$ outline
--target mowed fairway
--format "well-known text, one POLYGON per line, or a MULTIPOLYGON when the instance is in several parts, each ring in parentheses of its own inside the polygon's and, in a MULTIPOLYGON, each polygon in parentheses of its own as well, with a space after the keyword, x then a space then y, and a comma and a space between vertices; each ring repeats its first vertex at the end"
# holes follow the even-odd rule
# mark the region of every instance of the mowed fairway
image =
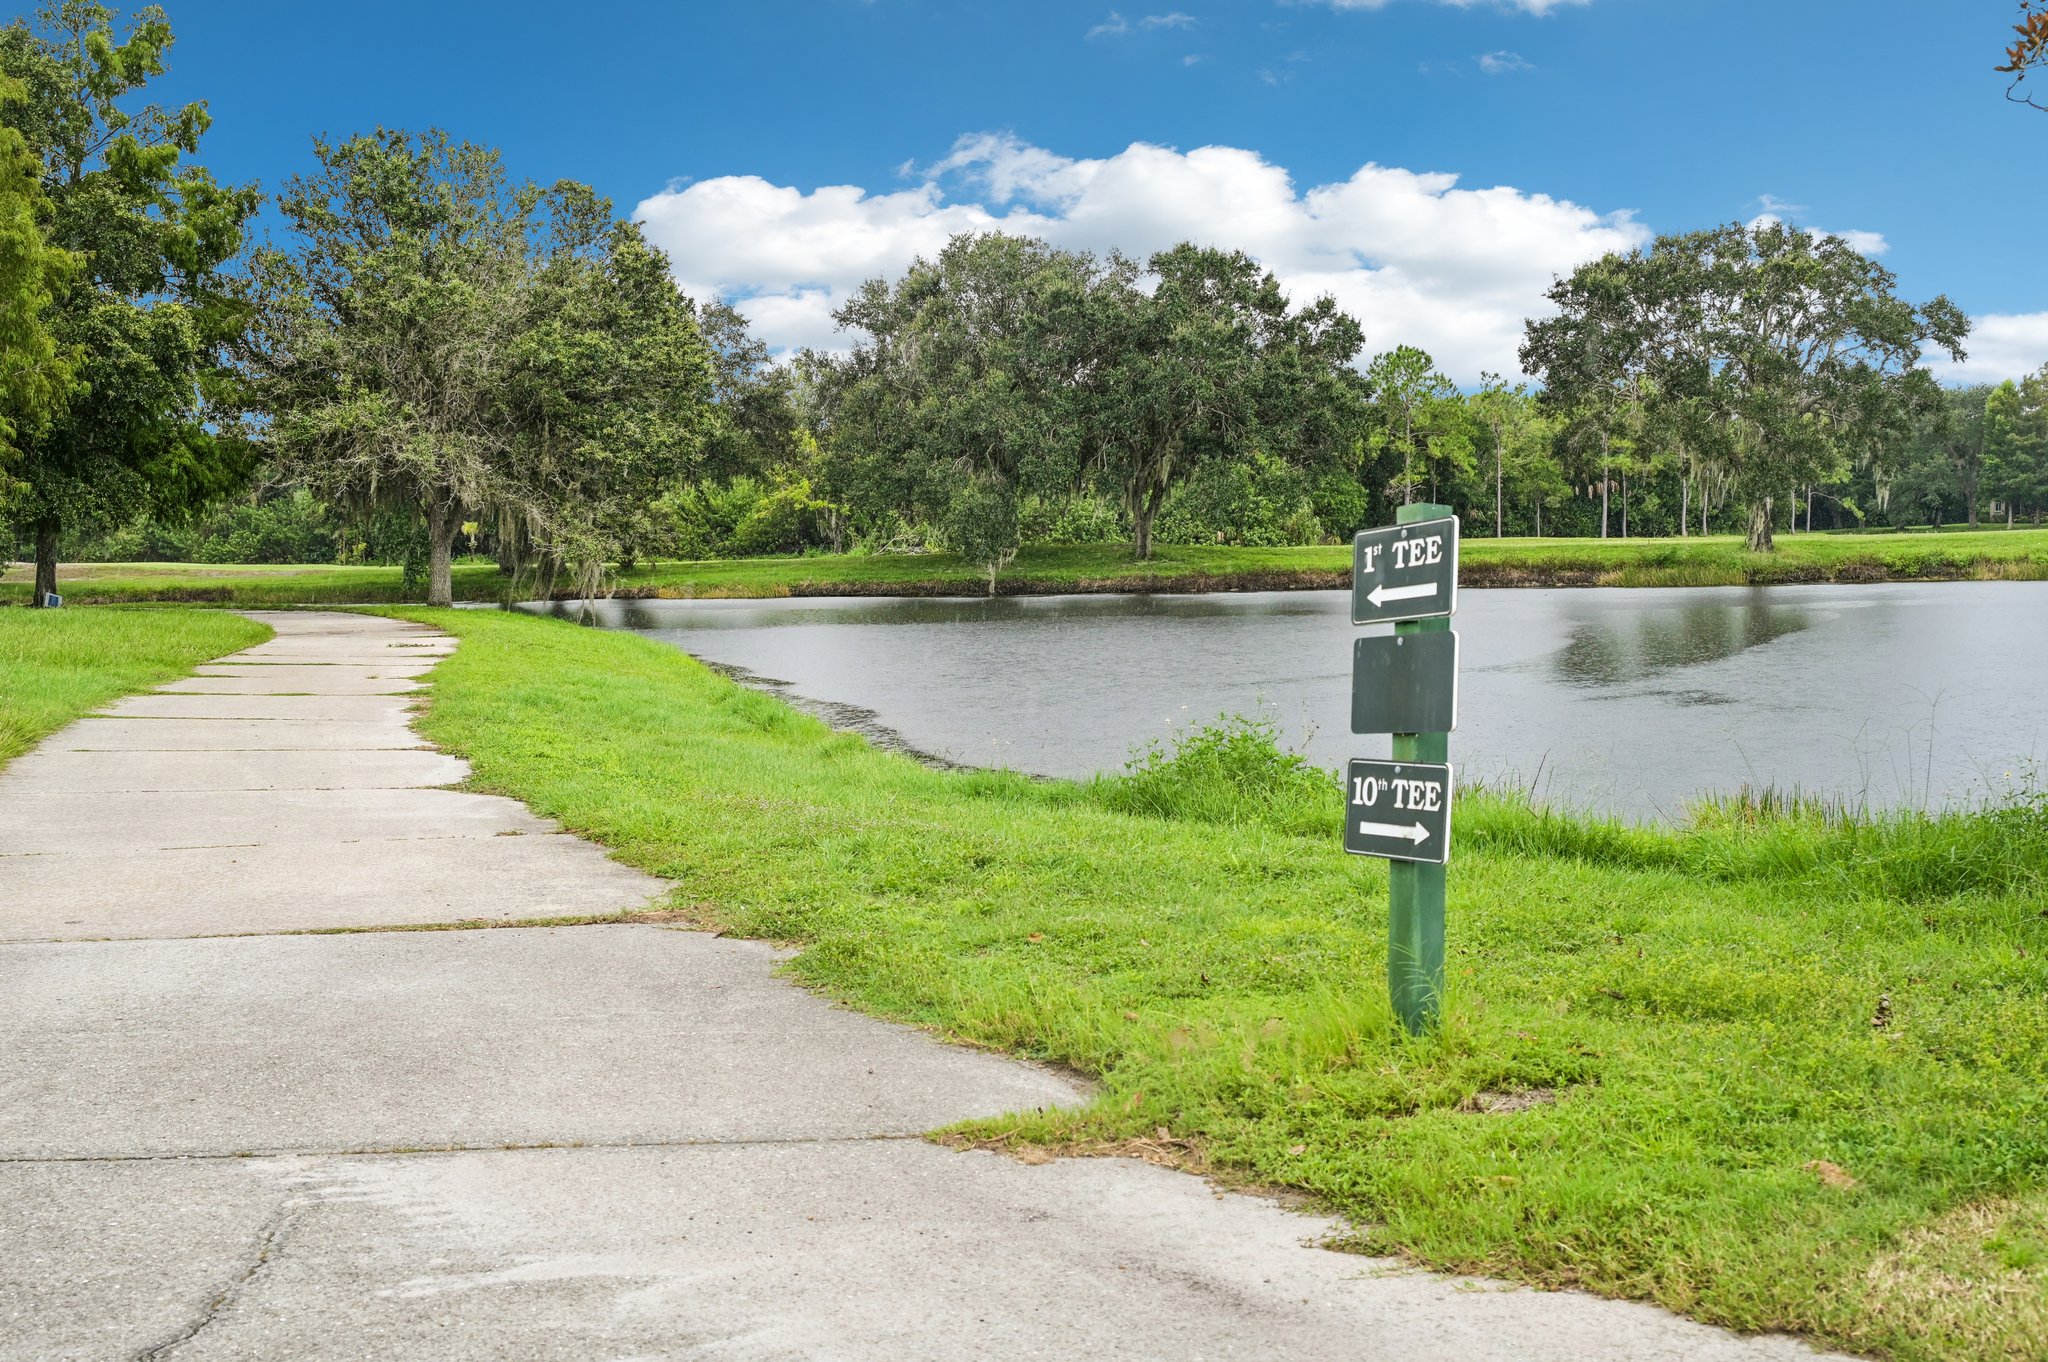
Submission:
MULTIPOLYGON (((1832 581, 2048 579, 2048 530, 1991 528, 1978 531, 1780 535, 1777 553, 1751 555, 1736 536, 1681 539, 1464 539, 1460 577, 1467 586, 1708 586, 1832 581)), ((1328 589, 1347 584, 1350 563, 1349 545, 1260 548, 1164 545, 1150 562, 1137 562, 1126 544, 1026 547, 998 579, 998 592, 1028 594, 1074 591, 1328 589)), ((983 570, 945 554, 851 554, 653 563, 617 574, 612 588, 625 595, 683 598, 867 595, 980 594, 988 588, 983 570)), ((59 584, 75 604, 159 601, 266 607, 299 604, 373 604, 418 599, 398 567, 120 563, 64 565, 59 584)), ((543 593, 539 582, 506 578, 490 563, 465 563, 454 567, 454 596, 469 601, 528 599, 543 593)), ((28 600, 29 573, 19 566, 0 575, 0 603, 28 600)))
POLYGON ((1180 765, 1090 786, 925 769, 731 684, 660 644, 539 619, 465 612, 405 612, 461 637, 463 647, 437 671, 423 732, 473 761, 477 788, 511 794, 678 885, 675 904, 719 930, 800 943, 797 977, 867 1010, 1098 1075, 1101 1097, 1084 1112, 972 1123, 955 1139, 1026 1152, 1118 1149, 1312 1193, 1358 1222, 1360 1245, 1429 1264, 1655 1300, 1713 1323, 1803 1332, 1832 1344, 1905 1358, 2036 1358, 2048 1350, 2048 809, 2037 800, 1979 814, 1839 825, 1814 812, 1732 811, 1688 830, 1626 830, 1481 802, 1464 809, 1450 883, 1451 996, 1443 1035, 1414 1043, 1395 1034, 1384 997, 1385 872, 1338 853, 1335 789, 1242 739, 1190 753, 1180 765))

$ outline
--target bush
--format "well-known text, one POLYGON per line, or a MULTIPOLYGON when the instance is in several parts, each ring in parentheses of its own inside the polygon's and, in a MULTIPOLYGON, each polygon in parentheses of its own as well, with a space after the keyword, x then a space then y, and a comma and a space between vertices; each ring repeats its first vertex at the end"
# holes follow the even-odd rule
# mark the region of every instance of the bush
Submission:
POLYGON ((834 522, 840 508, 815 496, 808 478, 778 479, 768 484, 743 474, 727 482, 705 481, 687 485, 663 498, 657 508, 671 528, 670 548, 679 558, 701 559, 799 553, 832 544, 834 522))
POLYGON ((236 501, 188 522, 169 522, 147 517, 124 528, 87 538, 68 547, 66 556, 78 562, 138 562, 161 561, 205 563, 321 564, 337 562, 344 534, 340 516, 305 489, 299 488, 253 501, 236 501))
POLYGON ((999 570, 1014 560, 1020 545, 1016 498, 1010 484, 998 480, 974 478, 956 493, 943 526, 947 547, 959 557, 982 568, 988 575, 989 593, 993 595, 999 570))
MULTIPOLYGON (((1475 786, 1459 792, 1455 817, 1460 845, 1474 850, 1540 859, 1572 860, 1619 868, 1672 871, 1711 881, 1786 881, 1918 905, 1983 892, 2034 904, 2048 889, 2048 794, 2032 774, 1982 808, 1929 812, 1910 810, 1877 811, 1793 792, 1749 789, 1697 801, 1679 826, 1639 825, 1537 804, 1524 792, 1475 786)), ((1271 721, 1229 716, 1135 753, 1121 774, 1098 777, 1082 789, 1083 797, 1121 813, 1269 829, 1335 841, 1341 836, 1343 792, 1338 776, 1283 748, 1271 721)))
POLYGON ((1301 473, 1275 457, 1255 452, 1249 459, 1211 460, 1198 467, 1188 481, 1172 494, 1158 520, 1154 535, 1158 542, 1176 544, 1224 544, 1261 547, 1318 543, 1325 536, 1301 473))
POLYGON ((1347 473, 1331 472, 1314 479, 1310 485, 1308 494, 1315 517, 1326 534, 1342 540, 1350 540, 1359 530, 1382 524, 1382 515, 1376 510, 1373 496, 1356 478, 1347 473))
POLYGON ((1335 774, 1282 747, 1273 722, 1235 714, 1176 736, 1169 747, 1156 742, 1134 754, 1121 774, 1097 777, 1086 789, 1093 800, 1115 811, 1171 819, 1187 819, 1235 825, 1264 824, 1285 832, 1336 838, 1341 829, 1342 785, 1335 774))
POLYGON ((1132 531, 1128 521, 1114 501, 1098 494, 1085 493, 1055 500, 1034 498, 1027 501, 1020 516, 1020 530, 1024 543, 1057 545, 1113 543, 1128 540, 1132 531))

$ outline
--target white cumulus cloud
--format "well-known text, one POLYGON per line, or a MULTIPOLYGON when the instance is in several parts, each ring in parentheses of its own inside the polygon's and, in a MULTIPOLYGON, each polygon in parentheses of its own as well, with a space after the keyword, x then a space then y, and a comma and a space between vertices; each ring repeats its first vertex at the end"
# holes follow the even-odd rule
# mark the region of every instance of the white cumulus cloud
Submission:
POLYGON ((2039 372, 2048 361, 2048 312, 2018 314, 1988 314, 1972 318, 1972 331, 1963 344, 1968 358, 1959 365, 1942 360, 1928 365, 1943 383, 1995 383, 2039 372))
POLYGON ((932 256, 957 232, 1001 230, 1099 252, 1116 249, 1138 258, 1185 240, 1247 251, 1279 276, 1298 302, 1327 291, 1365 324, 1369 350, 1419 344, 1460 382, 1476 382, 1482 370, 1515 373, 1524 317, 1541 312, 1551 279, 1592 258, 1645 245, 1650 233, 1627 212, 1606 212, 1513 187, 1463 188, 1456 177, 1367 163, 1344 180, 1302 188, 1285 169, 1248 150, 1214 145, 1186 151, 1139 142, 1103 159, 1068 158, 1003 134, 963 136, 947 156, 918 172, 916 186, 875 194, 857 186, 791 187, 753 176, 725 176, 671 188, 640 202, 634 213, 671 257, 677 280, 692 296, 725 295, 737 304, 772 348, 845 347, 829 316, 865 278, 898 274, 918 255, 932 256))
MULTIPOLYGON (((1838 237, 1854 250, 1865 256, 1876 257, 1889 251, 1889 242, 1881 232, 1854 229, 1838 231, 1809 226, 1801 228, 1813 238, 1838 237)), ((1776 209, 1782 208, 1788 211, 1799 211, 1796 206, 1782 204, 1771 196, 1765 195, 1766 212, 1751 220, 1749 225, 1753 227, 1782 225, 1786 220, 1776 209)))
POLYGON ((1476 60, 1481 71, 1488 75, 1500 75, 1517 71, 1533 69, 1532 64, 1515 52, 1503 50, 1481 54, 1476 60))

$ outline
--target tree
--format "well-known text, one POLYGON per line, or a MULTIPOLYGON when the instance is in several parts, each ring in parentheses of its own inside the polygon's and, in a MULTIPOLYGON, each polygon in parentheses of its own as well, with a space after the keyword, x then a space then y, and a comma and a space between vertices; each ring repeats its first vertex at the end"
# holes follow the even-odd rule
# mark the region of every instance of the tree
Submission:
POLYGON ((1152 557, 1152 527, 1167 497, 1206 458, 1248 458, 1264 444, 1279 452, 1298 453, 1336 437, 1332 409, 1356 392, 1337 372, 1348 365, 1364 342, 1361 327, 1325 296, 1293 312, 1275 277, 1246 255, 1184 243, 1150 257, 1146 267, 1158 284, 1147 294, 1125 268, 1108 274, 1096 291, 1095 355, 1085 370, 1085 424, 1093 463, 1118 491, 1132 523, 1135 555, 1141 560, 1152 557))
POLYGON ((1511 473, 1519 491, 1526 472, 1539 462, 1548 463, 1551 431, 1523 383, 1510 388, 1498 374, 1485 373, 1480 390, 1467 399, 1468 410, 1487 436, 1494 476, 1494 535, 1501 538, 1505 533, 1505 509, 1511 473))
POLYGON ((938 526, 957 550, 993 575, 1016 552, 1018 504, 1023 493, 1073 485, 1080 468, 1079 376, 1102 341, 1091 326, 1095 292, 1106 280, 1130 277, 1129 263, 1058 250, 1038 241, 992 233, 955 236, 934 260, 917 259, 899 281, 868 280, 835 316, 841 326, 867 334, 823 388, 831 451, 828 487, 872 523, 897 514, 938 526))
POLYGON ((953 495, 944 520, 944 535, 955 553, 967 561, 980 564, 987 573, 990 596, 995 594, 998 571, 1014 560, 1020 541, 1015 486, 990 475, 975 474, 953 495))
POLYGON ((1594 474, 1600 501, 1600 538, 1610 538, 1614 497, 1619 473, 1621 497, 1621 536, 1627 538, 1626 481, 1652 424, 1651 401, 1656 389, 1646 375, 1637 372, 1610 383, 1590 384, 1573 391, 1569 409, 1558 414, 1567 432, 1567 445, 1578 452, 1586 472, 1594 474))
POLYGON ((1537 403, 1527 439, 1521 446, 1521 459, 1509 464, 1509 478, 1517 504, 1527 501, 1531 508, 1532 533, 1538 538, 1543 537, 1544 513, 1568 502, 1574 493, 1556 449, 1563 430, 1562 422, 1546 413, 1537 403))
MULTIPOLYGON (((19 128, 0 124, 0 509, 6 505, 6 466, 21 452, 17 442, 43 434, 71 396, 78 357, 75 347, 61 344, 52 324, 51 309, 57 293, 68 286, 82 262, 78 254, 54 246, 48 235, 54 208, 42 181, 42 163, 19 128)), ((0 108, 23 104, 29 96, 26 85, 18 79, 0 75, 0 108)))
POLYGON ((1455 383, 1435 369, 1433 359, 1419 348, 1403 345, 1374 357, 1365 370, 1374 427, 1371 438, 1375 448, 1393 451, 1400 459, 1400 472, 1393 485, 1403 503, 1410 503, 1429 466, 1434 434, 1450 414, 1447 404, 1458 395, 1455 383))
POLYGON ((1987 492, 2005 503, 2009 524, 2016 508, 2027 512, 2037 526, 2048 503, 2048 368, 2017 383, 2007 381, 1994 390, 1987 401, 1984 481, 1987 492))
POLYGON ((1713 464, 1748 511, 1751 550, 1772 548, 1772 498, 1795 487, 1838 479, 1859 451, 1939 399, 1931 377, 1917 365, 1926 344, 1960 358, 1968 319, 1943 296, 1919 307, 1895 297, 1895 277, 1837 237, 1820 237, 1780 223, 1761 222, 1660 239, 1648 250, 1591 262, 1549 290, 1557 315, 1528 323, 1521 359, 1526 371, 1543 376, 1547 398, 1567 408, 1607 401, 1632 387, 1642 394, 1652 423, 1683 419, 1695 456, 1713 464))
POLYGON ((2019 0, 2020 21, 2012 28, 2016 39, 2006 49, 2005 62, 1993 69, 2013 76, 2007 91, 2007 98, 2048 112, 2048 104, 2044 104, 2031 93, 2020 88, 2029 73, 2048 67, 2048 0, 2019 0))
POLYGON ((761 476, 787 463, 795 452, 801 424, 794 400, 796 377, 790 366, 775 364, 766 345, 748 331, 746 318, 726 301, 714 297, 697 308, 697 324, 710 351, 715 419, 708 433, 702 463, 704 473, 713 477, 761 476))
POLYGON ((550 567, 564 562, 578 569, 581 595, 596 595, 609 560, 629 557, 652 540, 653 502, 680 474, 700 468, 708 437, 730 429, 712 404, 715 364, 698 326, 698 312, 674 284, 665 255, 647 242, 639 225, 611 219, 611 204, 579 184, 562 183, 548 195, 558 206, 516 304, 528 323, 509 350, 507 382, 496 404, 499 420, 512 438, 490 496, 501 522, 519 521, 550 567))
POLYGON ((204 106, 126 108, 128 98, 161 72, 173 36, 160 8, 142 8, 122 38, 111 10, 91 0, 64 0, 39 13, 40 29, 19 18, 0 33, 0 72, 27 92, 8 106, 8 122, 36 162, 50 205, 48 242, 77 258, 76 273, 48 310, 52 342, 75 359, 75 388, 60 414, 35 431, 18 431, 11 516, 34 532, 37 601, 54 588, 59 540, 64 529, 124 520, 144 510, 172 516, 206 504, 247 480, 254 453, 223 420, 233 384, 225 348, 243 329, 247 315, 229 291, 223 269, 240 251, 246 222, 259 200, 253 188, 220 187, 204 168, 188 164, 210 122, 204 106))
POLYGON ((252 262, 250 292, 261 318, 245 351, 253 412, 282 475, 359 512, 400 507, 419 516, 428 538, 428 603, 451 603, 453 538, 466 520, 496 517, 502 538, 530 543, 549 564, 571 563, 593 590, 609 553, 631 540, 631 514, 701 453, 712 366, 688 302, 675 289, 663 257, 633 225, 613 221, 608 201, 569 181, 544 189, 509 183, 496 151, 429 133, 381 130, 336 143, 315 140, 320 172, 289 180, 278 204, 297 238, 295 250, 262 250, 252 262))
POLYGON ((1026 497, 1053 498, 1093 483, 1118 496, 1130 516, 1137 557, 1151 557, 1154 524, 1168 496, 1209 460, 1249 460, 1262 450, 1326 464, 1349 455, 1360 383, 1348 364, 1363 340, 1356 323, 1326 298, 1292 311, 1276 280, 1245 255, 1181 245, 1149 259, 1150 289, 1131 260, 1054 249, 1039 241, 991 234, 955 237, 934 261, 918 260, 900 281, 870 280, 836 316, 868 337, 842 365, 798 364, 794 388, 829 449, 829 489, 871 526, 892 515, 932 527, 993 574, 1016 551, 1018 510, 1026 497))
POLYGON ((1946 461, 1950 473, 1948 482, 1951 493, 1962 501, 1969 530, 1979 529, 1979 494, 1983 476, 1988 429, 1987 404, 1994 390, 1986 384, 1967 388, 1942 390, 1940 402, 1931 406, 1923 422, 1923 437, 1935 456, 1946 461))
POLYGON ((1956 465, 1942 439, 1938 419, 1924 421, 1897 454, 1888 489, 1888 503, 1898 508, 1896 524, 1910 524, 1916 516, 1936 528, 1945 522, 1945 512, 1960 499, 1956 465))

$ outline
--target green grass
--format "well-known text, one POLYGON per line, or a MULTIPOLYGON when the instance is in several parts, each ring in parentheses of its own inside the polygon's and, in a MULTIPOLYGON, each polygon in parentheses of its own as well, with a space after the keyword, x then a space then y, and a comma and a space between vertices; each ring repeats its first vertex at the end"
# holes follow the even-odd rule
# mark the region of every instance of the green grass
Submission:
MULTIPOLYGON (((1467 539, 1462 546, 1462 579, 1467 586, 1693 586, 1889 580, 2048 579, 2048 530, 1783 535, 1773 555, 1748 554, 1737 536, 1679 539, 1467 539)), ((1026 548, 999 581, 1004 592, 1256 590, 1342 586, 1349 580, 1349 546, 1258 548, 1162 546, 1152 562, 1138 563, 1124 544, 1026 548)), ((977 594, 987 589, 981 571, 948 555, 827 555, 651 564, 618 575, 616 589, 621 595, 688 598, 850 594, 885 595, 977 594)), ((401 571, 395 567, 317 567, 163 564, 82 564, 63 567, 59 582, 73 603, 168 601, 256 606, 397 602, 404 599, 401 571)), ((464 563, 454 569, 457 599, 483 601, 532 594, 531 582, 513 588, 490 563, 464 563)), ((27 572, 18 568, 0 577, 0 602, 27 600, 27 572)))
POLYGON ((187 674, 201 662, 254 645, 271 635, 268 626, 226 612, 182 609, 136 610, 66 609, 55 610, 0 609, 0 764, 27 750, 47 734, 114 699, 187 674))
POLYGON ((1384 995, 1385 870, 1339 853, 1334 784, 1242 729, 1159 754, 1126 776, 1087 785, 923 768, 721 679, 678 652, 647 640, 518 615, 411 611, 464 639, 434 675, 425 732, 473 761, 478 786, 512 794, 677 884, 675 904, 720 930, 800 943, 792 974, 863 1009, 1097 1075, 1101 1097, 1083 1112, 974 1122, 955 1138, 1026 1149, 1150 1148, 1238 1178, 1305 1189, 1358 1222, 1361 1246, 1436 1266, 1645 1299, 1739 1329, 1786 1329, 1897 1358, 2040 1358, 2048 1345, 2048 809, 2024 798, 1989 814, 1863 819, 1797 802, 1723 801, 1683 828, 1632 828, 1537 812, 1495 795, 1465 802, 1450 883, 1450 990, 1443 1033, 1421 1042, 1397 1034, 1384 995))

